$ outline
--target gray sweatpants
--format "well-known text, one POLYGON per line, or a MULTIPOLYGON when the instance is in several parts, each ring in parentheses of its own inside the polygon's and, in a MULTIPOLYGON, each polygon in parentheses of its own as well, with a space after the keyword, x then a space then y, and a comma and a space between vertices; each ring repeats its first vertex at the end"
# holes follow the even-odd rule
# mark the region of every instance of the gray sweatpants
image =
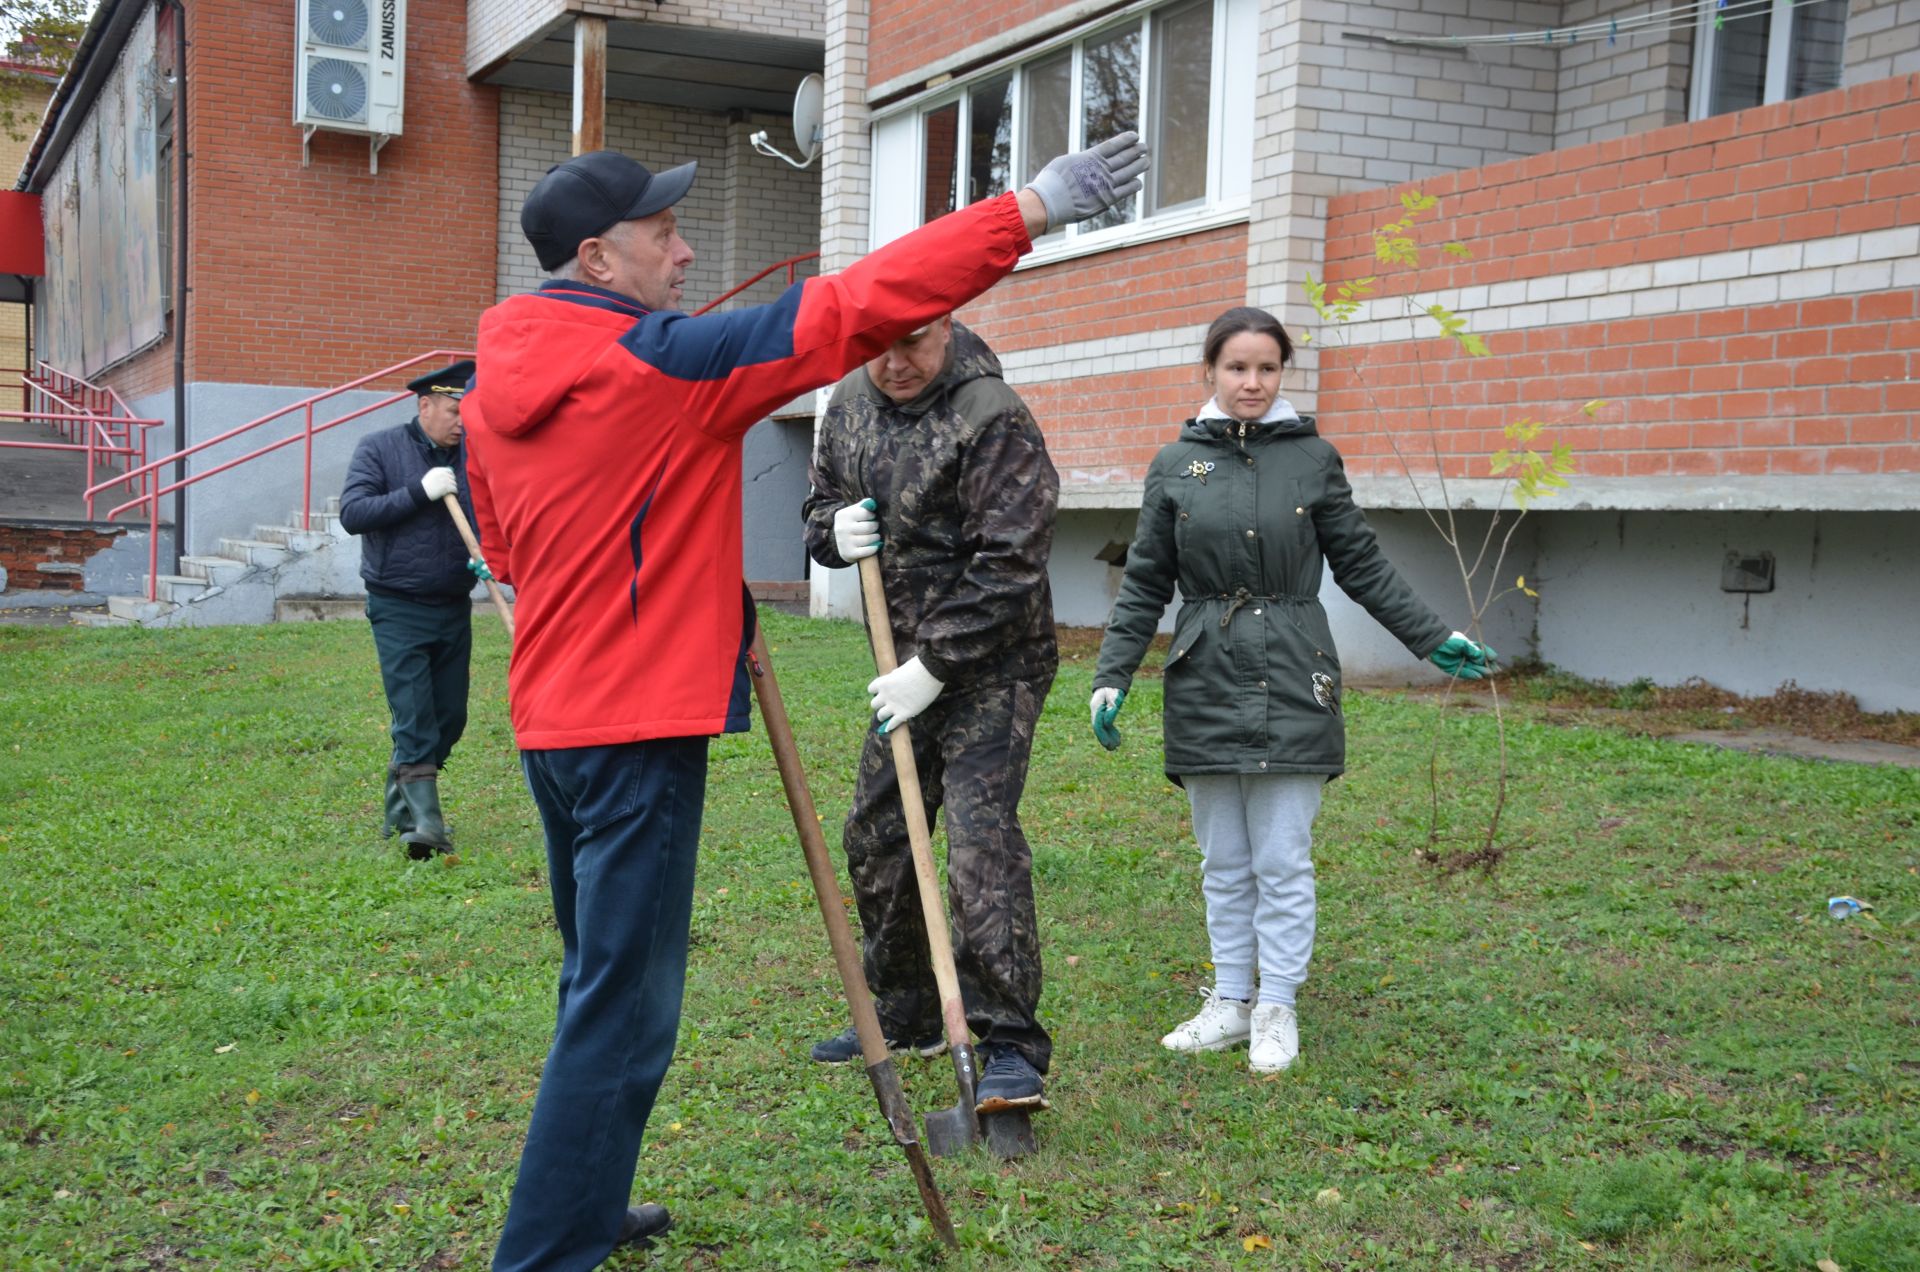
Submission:
POLYGON ((1305 982, 1315 934, 1316 901, 1311 832, 1326 778, 1320 774, 1182 775, 1190 798, 1196 835, 1203 854, 1203 888, 1218 997, 1251 1000, 1255 966, 1259 971, 1259 1002, 1293 1005, 1297 988, 1305 982))

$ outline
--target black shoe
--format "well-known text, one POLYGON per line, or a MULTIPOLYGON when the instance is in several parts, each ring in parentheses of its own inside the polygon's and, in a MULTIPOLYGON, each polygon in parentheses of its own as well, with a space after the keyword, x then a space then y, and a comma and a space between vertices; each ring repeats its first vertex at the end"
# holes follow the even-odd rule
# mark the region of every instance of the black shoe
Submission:
MULTIPOLYGON (((863 1054, 856 1029, 849 1027, 840 1034, 812 1045, 809 1055, 813 1061, 823 1063, 845 1063, 861 1058, 863 1054)), ((890 1053, 896 1057, 910 1054, 925 1058, 938 1055, 946 1051, 946 1044, 941 1034, 936 1031, 929 1035, 910 1041, 903 1041, 889 1036, 886 1040, 890 1053)))
POLYGON ((656 1203, 649 1202, 627 1208, 616 1246, 637 1245, 643 1248, 650 1245, 653 1238, 665 1233, 671 1226, 671 1217, 667 1209, 656 1203))
POLYGON ((1022 1054, 1010 1047, 1000 1046, 989 1049, 981 1077, 976 1089, 976 1111, 983 1114, 999 1112, 1011 1109, 1043 1109, 1048 1108, 1040 1075, 1022 1054))

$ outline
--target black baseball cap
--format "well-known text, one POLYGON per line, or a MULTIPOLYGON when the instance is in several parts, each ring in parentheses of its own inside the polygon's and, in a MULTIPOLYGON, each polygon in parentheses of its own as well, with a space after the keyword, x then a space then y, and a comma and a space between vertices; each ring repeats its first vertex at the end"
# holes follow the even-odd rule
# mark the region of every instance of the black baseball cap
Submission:
POLYGON ((619 221, 647 217, 671 207, 687 193, 695 177, 698 162, 690 162, 657 174, 632 158, 612 150, 599 150, 576 156, 550 169, 527 197, 520 216, 523 232, 534 248, 542 269, 554 270, 573 257, 581 241, 604 233, 619 221))

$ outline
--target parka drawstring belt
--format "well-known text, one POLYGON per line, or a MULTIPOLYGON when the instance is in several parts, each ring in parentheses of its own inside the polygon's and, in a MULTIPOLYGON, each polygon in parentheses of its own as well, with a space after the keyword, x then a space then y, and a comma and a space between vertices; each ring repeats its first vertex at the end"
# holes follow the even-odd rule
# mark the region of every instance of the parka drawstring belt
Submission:
POLYGON ((1258 601, 1268 602, 1285 601, 1296 603, 1306 603, 1317 599, 1317 597, 1289 594, 1254 594, 1247 587, 1242 587, 1232 594, 1221 592, 1218 599, 1230 602, 1220 621, 1220 627, 1227 627, 1238 610, 1249 602, 1258 601))

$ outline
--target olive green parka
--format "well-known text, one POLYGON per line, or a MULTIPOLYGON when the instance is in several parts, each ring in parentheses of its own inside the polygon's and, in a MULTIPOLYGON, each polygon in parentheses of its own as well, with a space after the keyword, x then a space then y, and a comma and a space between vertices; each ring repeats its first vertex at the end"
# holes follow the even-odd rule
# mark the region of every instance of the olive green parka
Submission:
POLYGON ((1096 668, 1094 686, 1127 689, 1176 587, 1183 598, 1164 672, 1165 769, 1168 775, 1240 773, 1342 773, 1345 754, 1340 661, 1318 593, 1325 564, 1340 587, 1421 659, 1449 637, 1450 627, 1415 595, 1386 558, 1352 494, 1338 450, 1318 435, 1311 417, 1248 424, 1218 417, 1190 420, 1149 465, 1138 526, 1096 668))

